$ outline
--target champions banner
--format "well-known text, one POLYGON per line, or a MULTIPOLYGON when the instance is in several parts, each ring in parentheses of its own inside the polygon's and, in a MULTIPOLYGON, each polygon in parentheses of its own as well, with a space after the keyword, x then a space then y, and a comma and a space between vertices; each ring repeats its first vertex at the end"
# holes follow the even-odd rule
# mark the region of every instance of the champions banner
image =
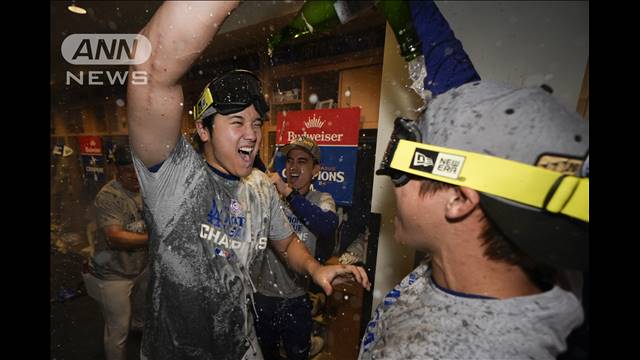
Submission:
POLYGON ((105 175, 105 161, 102 150, 102 142, 100 136, 82 136, 78 138, 83 167, 85 176, 85 180, 92 180, 95 182, 100 182, 104 181, 105 175))
MULTIPOLYGON (((321 159, 321 170, 312 185, 315 190, 330 193, 333 197, 337 205, 348 206, 352 205, 352 200, 355 178, 358 144, 360 117, 360 108, 342 108, 338 109, 324 109, 278 112, 277 121, 276 146, 280 148, 299 136, 306 136, 315 140, 320 147, 321 159)), ((275 168, 282 177, 286 179, 285 166, 286 158, 278 150, 275 161, 275 168)))

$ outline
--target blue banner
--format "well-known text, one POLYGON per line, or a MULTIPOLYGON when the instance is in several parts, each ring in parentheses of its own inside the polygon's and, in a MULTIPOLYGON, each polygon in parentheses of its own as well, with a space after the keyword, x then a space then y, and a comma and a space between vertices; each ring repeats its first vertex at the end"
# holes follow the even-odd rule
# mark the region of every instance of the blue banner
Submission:
MULTIPOLYGON (((330 193, 338 206, 351 206, 355 179, 358 146, 320 146, 321 158, 321 169, 319 174, 312 183, 313 188, 318 191, 330 193)), ((280 175, 286 182, 286 175, 284 171, 286 159, 278 150, 275 161, 275 167, 280 175)))
POLYGON ((101 155, 81 155, 82 159, 84 175, 85 181, 103 182, 105 178, 105 157, 101 155))

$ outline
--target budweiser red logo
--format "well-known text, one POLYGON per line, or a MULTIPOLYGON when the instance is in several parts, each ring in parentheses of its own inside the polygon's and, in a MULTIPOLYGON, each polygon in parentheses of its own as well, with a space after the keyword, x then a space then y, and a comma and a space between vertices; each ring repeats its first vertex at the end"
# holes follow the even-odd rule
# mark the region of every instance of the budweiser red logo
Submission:
POLYGON ((285 113, 278 113, 278 127, 277 132, 282 135, 277 137, 277 145, 281 146, 291 142, 300 136, 305 136, 314 140, 321 146, 325 145, 338 146, 357 146, 358 140, 358 127, 360 119, 360 109, 356 108, 342 108, 340 109, 325 109, 294 111, 289 111, 285 113))

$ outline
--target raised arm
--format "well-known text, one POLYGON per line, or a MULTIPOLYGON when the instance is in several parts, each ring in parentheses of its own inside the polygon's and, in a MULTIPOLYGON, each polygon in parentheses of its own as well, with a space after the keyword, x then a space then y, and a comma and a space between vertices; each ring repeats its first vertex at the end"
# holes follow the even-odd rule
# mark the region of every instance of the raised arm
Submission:
MULTIPOLYGON (((159 8, 150 21, 140 33, 149 39, 151 46, 151 55, 145 63, 131 66, 130 71, 146 71, 148 80, 146 84, 133 84, 129 75, 127 110, 130 140, 134 152, 148 167, 158 164, 166 159, 178 140, 182 113, 183 93, 179 80, 208 45, 226 18, 238 5, 239 1, 167 1, 159 8)), ((135 54, 138 58, 147 54, 135 54)))
POLYGON ((430 90, 433 96, 440 94, 469 82, 480 80, 480 76, 475 69, 467 53, 433 0, 410 1, 410 7, 417 34, 421 41, 427 75, 425 79, 425 89, 430 90))

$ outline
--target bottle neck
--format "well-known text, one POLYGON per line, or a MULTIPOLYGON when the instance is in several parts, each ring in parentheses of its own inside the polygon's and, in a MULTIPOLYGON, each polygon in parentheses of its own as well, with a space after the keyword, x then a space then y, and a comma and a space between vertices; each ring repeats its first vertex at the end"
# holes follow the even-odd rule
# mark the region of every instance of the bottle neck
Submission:
POLYGON ((408 62, 414 59, 421 54, 421 43, 414 26, 408 1, 379 1, 376 5, 382 10, 385 15, 386 19, 393 31, 400 48, 401 56, 408 62))
POLYGON ((364 1, 351 1, 340 0, 336 1, 307 1, 293 20, 281 30, 270 37, 268 41, 269 52, 271 53, 281 43, 308 35, 315 32, 328 30, 351 20, 356 17, 364 11, 374 6, 376 2, 372 0, 364 1))

